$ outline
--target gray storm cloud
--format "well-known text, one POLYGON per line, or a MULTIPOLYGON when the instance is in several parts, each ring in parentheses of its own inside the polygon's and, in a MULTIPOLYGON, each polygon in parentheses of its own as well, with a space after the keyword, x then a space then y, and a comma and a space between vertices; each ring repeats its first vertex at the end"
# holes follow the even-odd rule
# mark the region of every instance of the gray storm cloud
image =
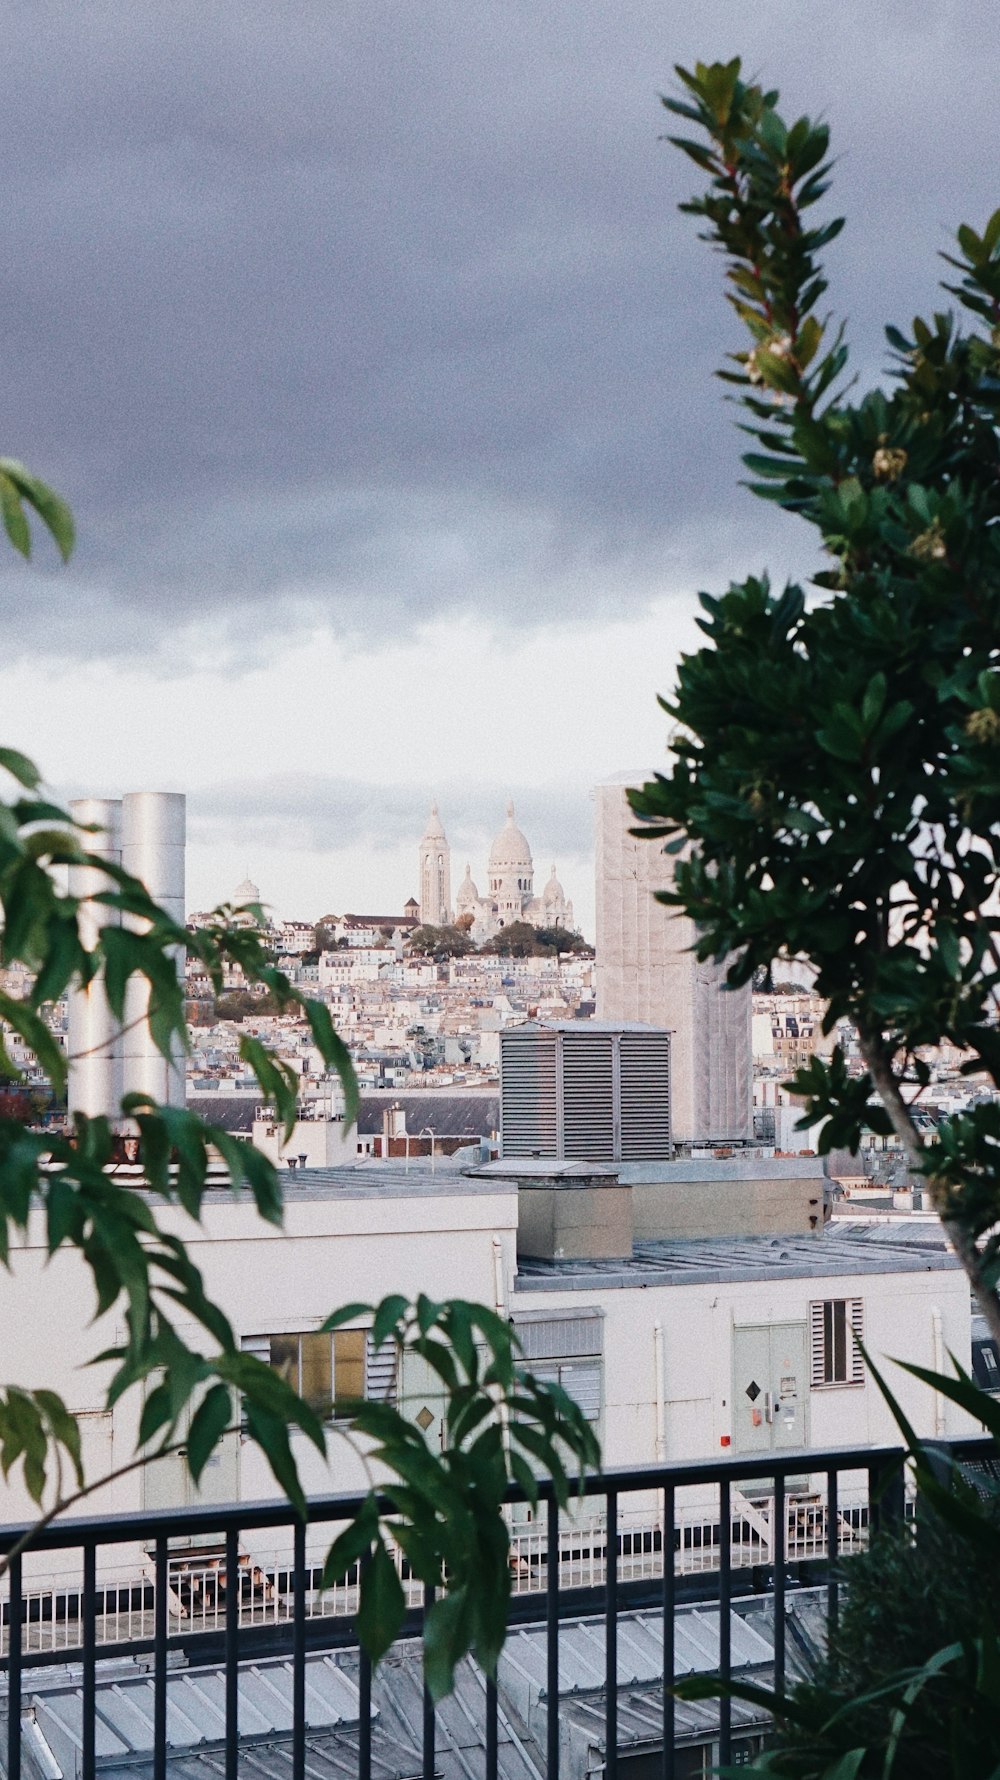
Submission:
POLYGON ((171 633, 195 624, 234 654, 320 618, 361 639, 461 608, 519 624, 641 606, 659 592, 763 560, 798 570, 794 526, 775 552, 772 517, 737 491, 739 441, 710 372, 738 341, 718 292, 719 272, 675 208, 698 177, 656 139, 667 122, 656 101, 674 62, 736 53, 784 89, 789 108, 827 114, 841 158, 834 198, 851 223, 831 257, 831 305, 849 316, 858 367, 869 376, 881 365, 880 324, 935 302, 936 256, 959 219, 980 224, 1000 200, 995 154, 996 0, 843 4, 834 12, 788 0, 668 10, 650 0, 500 0, 342 5, 297 0, 251 9, 230 0, 143 8, 21 0, 0 68, 5 188, 3 448, 22 456, 72 498, 82 541, 72 570, 2 568, 5 648, 79 655, 122 651, 169 662, 171 633))

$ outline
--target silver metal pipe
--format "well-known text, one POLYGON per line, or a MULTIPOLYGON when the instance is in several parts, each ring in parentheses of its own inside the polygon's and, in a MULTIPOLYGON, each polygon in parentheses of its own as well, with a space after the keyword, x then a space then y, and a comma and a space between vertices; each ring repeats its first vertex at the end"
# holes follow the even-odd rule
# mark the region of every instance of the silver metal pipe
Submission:
MULTIPOLYGON (((182 926, 185 918, 185 873, 186 801, 183 794, 142 792, 127 794, 122 801, 122 863, 125 869, 140 879, 153 898, 182 926)), ((126 993, 123 1040, 123 1093, 141 1092, 166 1105, 185 1106, 185 1057, 180 1043, 176 1041, 171 1058, 165 1058, 154 1044, 148 1025, 150 988, 144 978, 131 978, 126 993)), ((184 972, 185 948, 177 946, 172 954, 179 977, 184 972)))
MULTIPOLYGON (((121 1027, 112 1014, 104 989, 102 973, 86 988, 73 988, 68 999, 68 1103, 71 1112, 112 1117, 118 1110, 122 1089, 121 1027)), ((77 823, 98 826, 99 832, 81 838, 89 853, 120 865, 122 802, 113 799, 83 798, 70 803, 70 812, 77 823)), ((97 866, 70 866, 68 877, 70 893, 83 901, 77 918, 81 937, 88 950, 92 950, 101 927, 118 924, 118 913, 85 900, 110 887, 110 882, 97 866)))

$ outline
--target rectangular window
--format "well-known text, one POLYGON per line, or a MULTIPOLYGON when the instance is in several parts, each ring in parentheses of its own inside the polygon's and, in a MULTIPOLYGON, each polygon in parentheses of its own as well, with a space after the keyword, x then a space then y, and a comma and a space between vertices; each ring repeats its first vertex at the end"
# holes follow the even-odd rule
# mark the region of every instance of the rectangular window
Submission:
POLYGON ((860 1385, 864 1383, 864 1362, 854 1337, 863 1338, 863 1304, 861 1299, 831 1299, 813 1302, 810 1306, 811 1362, 811 1383, 814 1388, 844 1385, 860 1385))
POLYGON ((306 1331, 243 1337, 241 1346, 271 1366, 320 1416, 330 1417, 335 1400, 360 1399, 395 1401, 396 1391, 397 1356, 394 1344, 386 1343, 376 1350, 369 1331, 351 1327, 332 1332, 306 1331))
POLYGON ((602 1349, 602 1314, 598 1309, 557 1313, 523 1313, 513 1319, 514 1331, 521 1343, 523 1361, 539 1381, 558 1383, 579 1407, 590 1422, 599 1422, 601 1411, 603 1370, 602 1349))

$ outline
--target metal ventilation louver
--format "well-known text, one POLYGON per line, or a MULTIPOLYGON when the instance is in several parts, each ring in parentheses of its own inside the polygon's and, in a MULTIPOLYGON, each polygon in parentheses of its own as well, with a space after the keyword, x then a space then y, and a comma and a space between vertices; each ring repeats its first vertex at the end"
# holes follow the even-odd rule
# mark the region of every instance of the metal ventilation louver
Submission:
POLYGON ((671 1154, 670 1103, 670 1033, 659 1028, 629 1029, 527 1025, 501 1033, 501 1154, 506 1157, 545 1157, 601 1162, 664 1159, 671 1154))

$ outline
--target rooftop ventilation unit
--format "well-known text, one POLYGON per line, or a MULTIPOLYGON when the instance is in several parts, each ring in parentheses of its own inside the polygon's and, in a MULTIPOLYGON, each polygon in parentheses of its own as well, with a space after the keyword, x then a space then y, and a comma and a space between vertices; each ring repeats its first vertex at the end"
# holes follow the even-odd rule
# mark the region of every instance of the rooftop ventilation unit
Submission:
POLYGON ((670 1031, 650 1026, 575 1022, 547 1025, 528 1023, 500 1033, 501 1156, 535 1156, 596 1161, 636 1161, 664 1159, 671 1155, 670 1096, 670 1031))

